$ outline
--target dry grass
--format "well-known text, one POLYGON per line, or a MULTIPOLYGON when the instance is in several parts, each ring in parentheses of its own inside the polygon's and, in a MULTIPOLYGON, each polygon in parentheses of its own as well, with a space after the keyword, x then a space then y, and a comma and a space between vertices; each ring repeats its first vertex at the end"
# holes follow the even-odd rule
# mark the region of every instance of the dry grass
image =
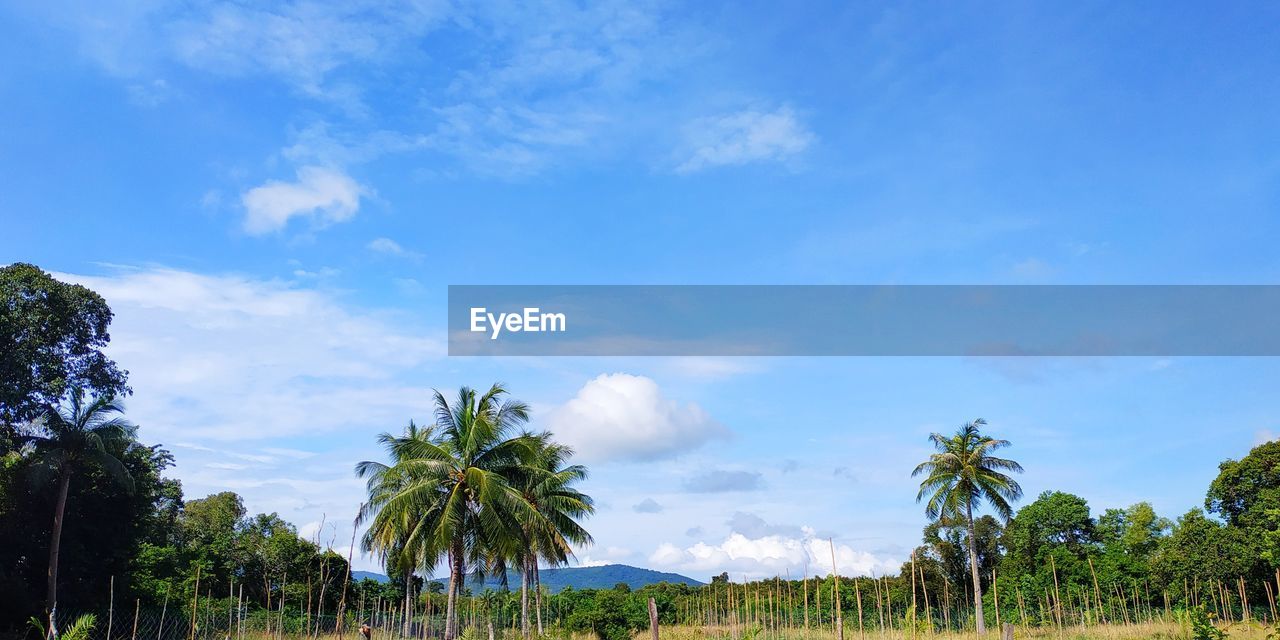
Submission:
MULTIPOLYGON (((1054 627, 1015 627, 1015 638, 1019 640, 1191 640, 1189 631, 1174 622, 1151 622, 1125 625, 1097 625, 1085 627, 1066 627, 1060 630, 1054 627)), ((754 633, 722 627, 684 626, 661 627, 660 640, 836 640, 837 636, 833 629, 783 629, 775 632, 763 630, 754 633)), ((984 637, 971 632, 912 633, 908 630, 895 629, 883 631, 867 631, 861 634, 854 630, 846 630, 845 640, 999 640, 1000 633, 990 628, 984 637)), ((1267 640, 1269 628, 1257 623, 1236 623, 1221 627, 1229 633, 1228 640, 1267 640)), ((591 636, 575 634, 571 640, 595 640, 591 636)), ((635 634, 635 640, 649 640, 648 632, 635 634)))

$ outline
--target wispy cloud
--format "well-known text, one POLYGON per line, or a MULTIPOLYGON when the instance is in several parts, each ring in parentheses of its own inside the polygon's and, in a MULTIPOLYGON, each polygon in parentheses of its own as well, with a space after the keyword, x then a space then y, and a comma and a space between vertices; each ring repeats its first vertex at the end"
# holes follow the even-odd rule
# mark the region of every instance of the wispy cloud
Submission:
POLYGON ((675 169, 680 173, 690 173, 715 167, 769 161, 785 161, 805 151, 817 138, 799 122, 792 108, 784 106, 772 111, 747 110, 694 120, 685 127, 685 147, 682 152, 683 159, 675 169))
POLYGON ((63 279, 87 285, 107 298, 115 314, 111 352, 118 361, 127 362, 136 394, 129 402, 130 413, 156 438, 180 437, 185 444, 228 452, 228 457, 265 462, 305 456, 307 452, 288 446, 268 449, 232 447, 229 443, 327 432, 354 425, 399 423, 425 402, 419 389, 406 389, 397 376, 444 355, 439 341, 401 326, 411 321, 372 311, 351 308, 324 291, 287 283, 229 275, 209 275, 164 268, 144 268, 103 276, 58 275, 63 279))
POLYGON ((754 491, 763 488, 762 474, 756 472, 723 470, 714 470, 685 479, 683 486, 686 491, 697 493, 715 493, 749 491, 754 491))
POLYGON ((379 237, 369 242, 366 246, 367 249, 375 253, 392 256, 414 259, 418 259, 422 257, 420 253, 406 249, 400 244, 394 240, 384 237, 379 237))
POLYGON ((298 169, 295 182, 285 182, 273 180, 245 192, 241 198, 245 211, 243 226, 245 232, 254 235, 262 235, 283 230, 293 218, 306 218, 317 228, 351 219, 358 212, 361 197, 367 191, 348 175, 337 169, 315 166, 306 166, 298 169))
POLYGON ((153 88, 173 64, 225 77, 260 75, 279 78, 301 94, 333 102, 359 104, 361 84, 343 75, 351 66, 383 63, 411 51, 417 39, 442 24, 447 14, 447 3, 427 1, 400 3, 369 1, 334 3, 291 1, 269 4, 213 3, 140 3, 109 0, 73 10, 50 3, 31 13, 71 33, 79 42, 81 52, 113 75, 129 79, 133 85, 153 88))

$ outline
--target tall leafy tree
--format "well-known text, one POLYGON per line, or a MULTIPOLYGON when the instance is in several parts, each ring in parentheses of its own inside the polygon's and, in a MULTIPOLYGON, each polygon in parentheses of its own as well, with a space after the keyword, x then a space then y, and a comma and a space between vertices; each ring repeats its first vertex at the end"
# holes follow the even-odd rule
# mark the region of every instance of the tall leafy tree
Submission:
POLYGON ((482 394, 463 386, 452 404, 438 390, 434 397, 436 421, 429 429, 414 429, 399 437, 384 433, 379 438, 392 459, 392 465, 366 461, 356 465, 357 475, 368 480, 368 499, 357 519, 370 525, 364 541, 365 548, 385 554, 396 551, 411 554, 416 566, 430 569, 444 556, 450 572, 446 611, 445 640, 457 637, 457 601, 469 562, 478 567, 497 550, 510 550, 501 555, 514 555, 514 547, 522 542, 524 527, 547 528, 546 518, 529 504, 513 482, 536 464, 540 438, 519 430, 528 420, 528 406, 523 402, 506 399, 507 391, 498 383, 482 394))
POLYGON ((928 438, 938 451, 912 470, 912 478, 923 475, 916 501, 926 501, 926 514, 931 520, 943 517, 964 519, 967 531, 966 538, 974 596, 977 632, 985 633, 981 586, 975 537, 974 513, 985 501, 1006 522, 1013 515, 1010 503, 1022 497, 1021 486, 1007 473, 1023 471, 1021 465, 1014 461, 994 456, 993 452, 1011 445, 1008 441, 992 438, 981 433, 980 428, 987 424, 980 418, 963 425, 952 437, 933 432, 928 438))
POLYGON ((40 421, 37 433, 30 438, 37 464, 55 477, 58 486, 49 551, 47 598, 50 634, 57 636, 56 612, 59 553, 68 492, 73 476, 91 466, 105 471, 123 485, 131 489, 134 481, 118 455, 135 441, 136 427, 124 418, 122 404, 108 396, 89 397, 83 389, 76 387, 70 390, 67 400, 59 407, 47 411, 40 421))
POLYGON ((84 287, 61 282, 32 264, 16 263, 0 268, 0 452, 18 446, 18 426, 36 419, 47 409, 58 404, 69 389, 79 387, 105 398, 128 394, 127 374, 101 351, 110 340, 108 330, 113 314, 102 296, 84 287))

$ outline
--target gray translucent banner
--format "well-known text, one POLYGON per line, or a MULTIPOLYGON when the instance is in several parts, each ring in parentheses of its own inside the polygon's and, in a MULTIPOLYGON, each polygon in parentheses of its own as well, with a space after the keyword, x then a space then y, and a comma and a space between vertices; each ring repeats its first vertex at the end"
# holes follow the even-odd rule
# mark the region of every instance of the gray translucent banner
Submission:
POLYGON ((448 354, 460 356, 1056 356, 1280 356, 1280 285, 982 286, 754 286, 708 286, 456 285, 448 287, 448 354))

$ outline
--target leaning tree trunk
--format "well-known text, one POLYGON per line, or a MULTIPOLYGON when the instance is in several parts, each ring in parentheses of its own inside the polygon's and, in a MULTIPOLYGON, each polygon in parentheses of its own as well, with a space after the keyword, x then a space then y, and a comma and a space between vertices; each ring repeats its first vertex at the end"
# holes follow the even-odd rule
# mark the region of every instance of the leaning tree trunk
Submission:
POLYGON ((58 635, 56 608, 57 603, 56 598, 60 545, 65 509, 69 489, 70 473, 65 467, 60 470, 58 496, 55 510, 49 557, 47 596, 47 604, 49 619, 49 637, 56 639, 58 635))
POLYGON ((529 583, 529 562, 527 557, 522 559, 521 578, 521 627, 522 637, 526 639, 530 637, 529 615, 529 599, 528 595, 529 583))
POLYGON ((972 506, 966 506, 967 542, 974 596, 976 623, 976 630, 978 634, 985 634, 985 628, 982 595, 976 550, 974 522, 972 512, 972 506))

